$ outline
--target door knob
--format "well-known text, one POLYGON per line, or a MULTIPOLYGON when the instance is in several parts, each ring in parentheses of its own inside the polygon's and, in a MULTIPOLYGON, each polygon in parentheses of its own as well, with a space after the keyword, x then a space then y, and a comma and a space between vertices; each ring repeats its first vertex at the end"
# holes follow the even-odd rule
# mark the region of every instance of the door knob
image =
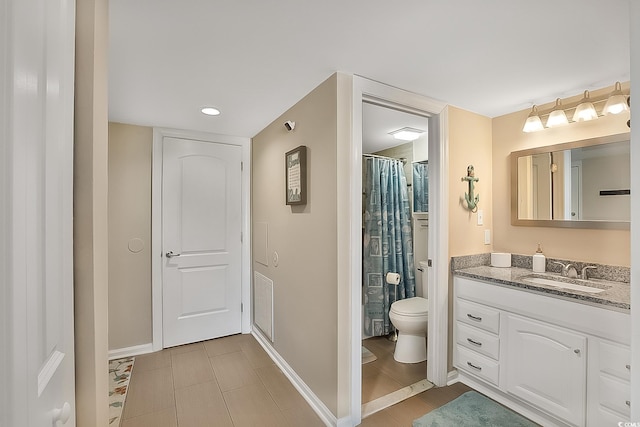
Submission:
POLYGON ((170 259, 171 258, 180 256, 182 254, 176 254, 171 251, 170 251, 166 253, 166 257, 170 259))
POLYGON ((67 424, 65 423, 70 419, 71 413, 71 407, 69 403, 65 402, 62 407, 63 408, 56 408, 54 409, 52 414, 53 418, 53 422, 55 423, 59 421, 63 424, 67 424))

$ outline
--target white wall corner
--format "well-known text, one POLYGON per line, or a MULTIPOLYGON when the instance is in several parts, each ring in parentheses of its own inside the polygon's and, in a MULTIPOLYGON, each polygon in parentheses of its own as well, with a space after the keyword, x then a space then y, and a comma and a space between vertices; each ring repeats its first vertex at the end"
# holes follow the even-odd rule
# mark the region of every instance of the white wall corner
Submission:
MULTIPOLYGON (((630 231, 631 251, 631 283, 636 283, 631 288, 631 364, 634 368, 631 372, 631 421, 640 421, 640 368, 640 330, 640 289, 637 284, 640 280, 640 200, 637 196, 640 190, 639 180, 632 180, 631 187, 632 194, 637 195, 631 199, 631 227, 630 231)), ((630 12, 631 74, 632 84, 638 84, 640 80, 640 28, 637 24, 640 20, 640 2, 629 1, 630 12)), ((640 162, 640 113, 636 107, 631 109, 631 161, 632 166, 640 162)))

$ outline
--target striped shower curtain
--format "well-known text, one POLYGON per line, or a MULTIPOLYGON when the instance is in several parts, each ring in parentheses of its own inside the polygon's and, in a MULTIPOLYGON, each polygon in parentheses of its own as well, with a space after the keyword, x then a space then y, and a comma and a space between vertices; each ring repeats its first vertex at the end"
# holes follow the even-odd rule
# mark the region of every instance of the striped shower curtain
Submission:
POLYGON ((364 322, 365 334, 372 336, 387 335, 391 329, 388 315, 391 303, 398 300, 415 296, 415 285, 413 247, 409 200, 406 179, 401 161, 392 159, 364 157, 364 188, 365 192, 364 209, 363 262, 364 322), (400 273, 401 281, 397 287, 386 283, 385 277, 388 272, 400 273))

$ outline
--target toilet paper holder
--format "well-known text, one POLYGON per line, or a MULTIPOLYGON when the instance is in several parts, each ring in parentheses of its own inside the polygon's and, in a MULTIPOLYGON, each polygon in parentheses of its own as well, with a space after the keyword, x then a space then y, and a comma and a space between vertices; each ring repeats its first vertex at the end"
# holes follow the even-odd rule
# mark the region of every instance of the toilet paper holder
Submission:
POLYGON ((393 285, 397 285, 401 282, 401 277, 399 273, 392 272, 388 272, 386 275, 386 282, 389 284, 393 285))

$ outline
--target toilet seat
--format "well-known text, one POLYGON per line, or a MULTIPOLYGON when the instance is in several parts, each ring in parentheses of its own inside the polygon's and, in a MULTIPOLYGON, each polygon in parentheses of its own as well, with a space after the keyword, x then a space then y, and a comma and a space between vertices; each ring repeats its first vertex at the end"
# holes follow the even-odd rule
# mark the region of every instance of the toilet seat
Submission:
POLYGON ((391 311, 399 315, 409 317, 415 317, 424 316, 428 314, 428 299, 423 298, 419 297, 410 298, 401 300, 394 302, 391 306, 391 311))

